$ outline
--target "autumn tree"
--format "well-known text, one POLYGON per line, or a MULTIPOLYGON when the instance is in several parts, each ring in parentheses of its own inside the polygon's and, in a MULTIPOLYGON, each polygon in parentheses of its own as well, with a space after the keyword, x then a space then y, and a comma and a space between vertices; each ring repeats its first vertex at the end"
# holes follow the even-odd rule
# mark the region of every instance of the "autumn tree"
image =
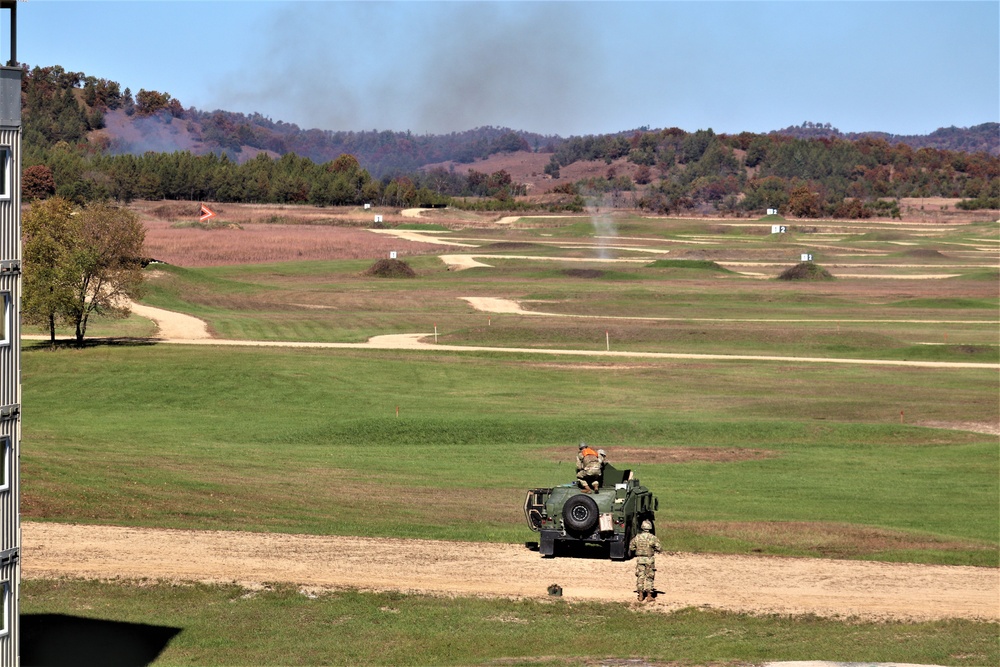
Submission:
POLYGON ((801 185, 793 190, 790 194, 787 206, 788 212, 795 216, 806 218, 811 218, 820 217, 822 210, 822 203, 818 194, 811 191, 807 185, 801 185))
POLYGON ((56 189, 55 182, 52 171, 47 165, 35 165, 25 168, 22 174, 22 195, 26 200, 37 199, 44 199, 54 194, 56 189))
POLYGON ((56 325, 63 322, 73 296, 73 272, 71 268, 72 227, 73 205, 67 200, 60 197, 54 197, 45 201, 35 201, 24 216, 22 222, 23 244, 23 288, 21 316, 24 322, 45 326, 50 332, 50 341, 54 346, 56 325))
POLYGON ((145 231, 134 212, 103 203, 94 203, 82 210, 74 210, 67 200, 56 197, 33 205, 24 220, 24 303, 22 311, 26 321, 47 324, 53 342, 56 324, 64 322, 74 326, 77 345, 82 344, 91 314, 123 318, 129 315, 131 301, 140 295, 143 279, 141 258, 145 231))
POLYGON ((652 179, 651 171, 649 166, 645 164, 641 164, 636 172, 635 181, 637 184, 644 185, 649 184, 652 179))
POLYGON ((140 115, 150 115, 164 109, 170 109, 171 96, 167 93, 163 93, 154 90, 148 91, 141 88, 135 97, 135 110, 140 115))
POLYGON ((73 298, 67 308, 67 316, 75 327, 75 337, 78 345, 82 344, 89 318, 92 313, 114 318, 126 318, 130 313, 131 301, 140 296, 143 284, 142 257, 145 231, 135 212, 103 203, 93 203, 73 217, 71 264, 73 275, 73 298))

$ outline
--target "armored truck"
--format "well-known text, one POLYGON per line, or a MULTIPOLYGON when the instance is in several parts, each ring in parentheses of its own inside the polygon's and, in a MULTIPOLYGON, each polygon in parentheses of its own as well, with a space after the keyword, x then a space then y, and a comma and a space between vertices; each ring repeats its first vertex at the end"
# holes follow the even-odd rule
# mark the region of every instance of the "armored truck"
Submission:
POLYGON ((557 544, 574 542, 608 544, 611 560, 625 560, 628 556, 628 545, 632 537, 638 533, 643 520, 654 521, 654 514, 658 507, 658 500, 628 469, 620 470, 609 464, 604 467, 600 489, 596 492, 586 493, 573 482, 556 487, 531 489, 527 493, 524 504, 524 513, 529 527, 540 534, 539 551, 544 558, 554 556, 557 544))

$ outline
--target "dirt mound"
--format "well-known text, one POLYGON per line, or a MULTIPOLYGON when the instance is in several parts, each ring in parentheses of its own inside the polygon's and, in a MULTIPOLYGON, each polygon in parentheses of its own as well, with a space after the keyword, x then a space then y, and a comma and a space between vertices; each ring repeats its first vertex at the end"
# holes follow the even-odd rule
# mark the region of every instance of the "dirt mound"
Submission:
POLYGON ((802 262, 787 269, 778 276, 778 280, 804 280, 809 281, 834 280, 833 276, 827 271, 813 262, 802 262))
POLYGON ((388 278, 414 278, 418 274, 406 263, 397 259, 379 259, 362 274, 368 276, 388 278))
MULTIPOLYGON (((616 467, 635 464, 669 464, 699 462, 723 463, 772 458, 778 455, 775 451, 747 448, 688 447, 637 448, 607 447, 609 459, 616 467)), ((566 461, 568 456, 566 448, 561 447, 542 450, 545 457, 557 462, 566 461)))
POLYGON ((604 271, 596 269, 566 269, 561 271, 561 274, 569 277, 591 279, 601 278, 605 275, 604 271))

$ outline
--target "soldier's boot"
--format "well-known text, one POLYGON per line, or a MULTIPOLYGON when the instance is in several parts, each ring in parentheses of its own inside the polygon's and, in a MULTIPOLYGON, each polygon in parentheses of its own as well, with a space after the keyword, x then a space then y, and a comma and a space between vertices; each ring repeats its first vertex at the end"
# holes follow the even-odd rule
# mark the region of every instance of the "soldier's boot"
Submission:
POLYGON ((599 482, 595 480, 592 484, 593 491, 596 493, 599 491, 599 482))
POLYGON ((639 602, 643 602, 645 597, 645 592, 641 590, 637 592, 637 599, 639 602))

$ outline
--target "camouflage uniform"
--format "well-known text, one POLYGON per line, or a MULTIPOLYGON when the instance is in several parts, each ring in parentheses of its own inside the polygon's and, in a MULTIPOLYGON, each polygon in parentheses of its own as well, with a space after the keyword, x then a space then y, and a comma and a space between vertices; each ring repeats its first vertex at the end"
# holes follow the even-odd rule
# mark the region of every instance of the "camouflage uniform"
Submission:
POLYGON ((655 566, 655 553, 662 553, 662 547, 657 537, 650 532, 645 531, 631 539, 628 551, 636 553, 636 573, 637 585, 636 589, 640 600, 644 600, 647 596, 651 599, 654 592, 655 566))
POLYGON ((580 449, 577 458, 576 466, 577 472, 576 476, 580 487, 586 491, 594 490, 598 490, 602 471, 602 461, 597 452, 588 446, 580 449))

